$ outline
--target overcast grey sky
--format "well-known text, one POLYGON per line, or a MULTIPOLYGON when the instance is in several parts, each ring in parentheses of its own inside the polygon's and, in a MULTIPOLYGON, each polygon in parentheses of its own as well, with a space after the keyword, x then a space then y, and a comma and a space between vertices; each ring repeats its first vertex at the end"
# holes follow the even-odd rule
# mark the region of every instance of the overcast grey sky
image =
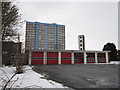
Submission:
POLYGON ((22 19, 24 20, 31 21, 35 22, 34 21, 46 23, 54 23, 61 24, 65 25, 66 34, 66 49, 69 50, 78 50, 78 35, 85 35, 85 44, 86 50, 102 50, 103 46, 108 42, 115 43, 115 44, 118 48, 118 3, 116 2, 35 2, 37 1, 33 2, 33 1, 31 2, 21 2, 18 4, 21 12, 23 16, 22 19))

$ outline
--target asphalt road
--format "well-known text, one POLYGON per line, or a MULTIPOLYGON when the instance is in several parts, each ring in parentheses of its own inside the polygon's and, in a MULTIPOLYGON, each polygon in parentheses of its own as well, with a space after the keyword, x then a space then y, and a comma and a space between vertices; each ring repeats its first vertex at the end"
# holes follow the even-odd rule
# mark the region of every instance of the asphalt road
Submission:
POLYGON ((35 68, 33 68, 35 71, 40 73, 44 75, 46 78, 51 79, 60 83, 62 83, 62 84, 75 89, 76 88, 118 88, 118 65, 114 65, 98 64, 75 64, 73 65, 38 65, 33 67, 35 68))

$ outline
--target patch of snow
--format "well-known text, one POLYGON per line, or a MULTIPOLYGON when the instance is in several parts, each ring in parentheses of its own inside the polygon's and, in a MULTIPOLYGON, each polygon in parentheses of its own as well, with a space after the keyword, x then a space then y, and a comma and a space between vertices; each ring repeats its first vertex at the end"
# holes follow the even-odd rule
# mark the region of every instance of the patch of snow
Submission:
POLYGON ((120 61, 112 61, 108 64, 116 64, 116 65, 120 64, 120 61))
MULTIPOLYGON (((14 77, 11 81, 7 87, 8 88, 12 87, 13 88, 67 88, 69 87, 64 87, 63 85, 58 83, 51 80, 48 80, 42 77, 45 77, 43 76, 40 74, 39 74, 32 70, 32 67, 28 66, 24 66, 24 73, 15 75, 14 77)), ((4 81, 8 81, 8 77, 9 79, 13 76, 11 75, 14 75, 16 68, 14 67, 9 67, 8 66, 0 68, 0 89, 2 89, 2 85, 4 86, 6 82, 4 81)))

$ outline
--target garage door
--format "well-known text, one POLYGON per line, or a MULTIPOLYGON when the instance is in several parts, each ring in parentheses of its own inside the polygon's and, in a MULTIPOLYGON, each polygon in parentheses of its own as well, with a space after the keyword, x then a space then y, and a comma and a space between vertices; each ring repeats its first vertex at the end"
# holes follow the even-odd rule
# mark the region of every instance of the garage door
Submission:
POLYGON ((105 53, 98 53, 97 57, 98 59, 98 63, 106 63, 105 53))
POLYGON ((95 53, 89 53, 85 54, 88 55, 86 57, 87 63, 95 63, 95 53))
POLYGON ((31 60, 32 58, 31 63, 32 64, 43 64, 43 52, 32 52, 31 60))
POLYGON ((47 52, 47 64, 58 64, 58 52, 47 52))
POLYGON ((74 57, 75 63, 84 63, 84 53, 74 53, 74 57))
POLYGON ((71 59, 71 52, 61 52, 61 64, 71 64, 72 60, 71 59))

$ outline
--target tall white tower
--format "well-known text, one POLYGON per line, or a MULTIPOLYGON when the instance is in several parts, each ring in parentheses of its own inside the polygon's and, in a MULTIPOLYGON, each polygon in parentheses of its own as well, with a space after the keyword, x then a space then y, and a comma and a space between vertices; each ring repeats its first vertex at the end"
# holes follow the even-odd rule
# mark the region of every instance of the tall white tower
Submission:
POLYGON ((78 35, 78 42, 79 50, 85 50, 85 39, 84 35, 78 35))

